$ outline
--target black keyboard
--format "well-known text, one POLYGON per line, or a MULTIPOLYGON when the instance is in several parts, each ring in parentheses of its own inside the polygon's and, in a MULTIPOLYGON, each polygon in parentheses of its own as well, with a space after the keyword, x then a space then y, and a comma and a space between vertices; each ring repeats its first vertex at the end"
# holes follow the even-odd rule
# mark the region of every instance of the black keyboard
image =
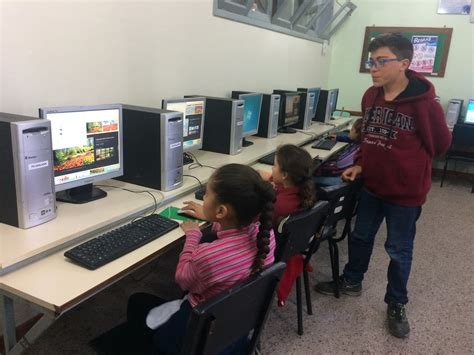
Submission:
POLYGON ((330 150, 335 146, 337 142, 334 140, 321 140, 319 141, 318 141, 311 146, 313 148, 326 150, 330 150))
POLYGON ((261 163, 269 165, 274 165, 275 152, 274 152, 270 154, 265 156, 258 160, 261 163))
POLYGON ((108 232, 93 239, 87 241, 65 252, 64 255, 84 267, 93 270, 126 254, 178 227, 180 223, 156 214, 152 214, 108 232))

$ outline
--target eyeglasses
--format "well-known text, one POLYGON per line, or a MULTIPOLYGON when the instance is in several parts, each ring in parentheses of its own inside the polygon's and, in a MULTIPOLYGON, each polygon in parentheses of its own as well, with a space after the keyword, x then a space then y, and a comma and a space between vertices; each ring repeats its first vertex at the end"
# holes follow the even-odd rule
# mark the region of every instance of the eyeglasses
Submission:
POLYGON ((370 59, 365 62, 365 67, 366 69, 370 69, 373 67, 378 68, 383 67, 386 63, 396 61, 400 61, 403 59, 393 58, 384 58, 376 60, 370 59))

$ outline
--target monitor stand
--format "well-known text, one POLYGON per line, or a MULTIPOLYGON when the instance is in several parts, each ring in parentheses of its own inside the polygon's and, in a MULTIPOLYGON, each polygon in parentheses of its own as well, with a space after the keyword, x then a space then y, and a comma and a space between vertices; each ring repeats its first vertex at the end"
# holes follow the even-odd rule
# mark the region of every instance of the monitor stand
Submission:
POLYGON ((245 139, 244 137, 242 140, 242 145, 243 147, 247 147, 253 145, 254 143, 245 139))
POLYGON ((193 163, 194 161, 194 160, 191 155, 185 152, 184 154, 183 152, 183 165, 187 165, 193 163))
POLYGON ((68 203, 79 204, 87 203, 92 201, 106 197, 107 193, 99 188, 93 187, 93 183, 73 188, 62 191, 56 193, 56 200, 59 201, 68 203))
POLYGON ((281 133, 292 134, 297 132, 297 130, 293 128, 289 127, 282 127, 278 129, 278 132, 281 133))

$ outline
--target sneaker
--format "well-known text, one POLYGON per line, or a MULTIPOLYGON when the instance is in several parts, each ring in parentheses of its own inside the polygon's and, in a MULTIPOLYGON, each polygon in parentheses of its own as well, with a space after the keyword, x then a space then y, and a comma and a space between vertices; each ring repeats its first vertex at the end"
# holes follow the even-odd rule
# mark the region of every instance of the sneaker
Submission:
MULTIPOLYGON (((360 296, 362 289, 362 283, 352 283, 347 280, 342 276, 340 276, 340 293, 351 296, 360 296)), ((316 284, 315 289, 319 293, 327 295, 335 295, 335 288, 336 286, 334 280, 329 282, 323 282, 316 284)))
POLYGON ((404 338, 408 336, 410 331, 410 326, 406 314, 406 308, 404 304, 390 302, 387 308, 387 312, 388 326, 390 334, 398 338, 404 338))

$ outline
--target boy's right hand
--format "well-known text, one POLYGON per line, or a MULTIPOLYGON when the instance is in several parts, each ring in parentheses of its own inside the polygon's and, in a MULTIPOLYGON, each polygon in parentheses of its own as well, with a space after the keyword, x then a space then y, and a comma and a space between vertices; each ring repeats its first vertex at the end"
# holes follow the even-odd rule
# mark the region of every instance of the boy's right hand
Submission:
POLYGON ((342 173, 341 177, 343 181, 354 181, 357 177, 361 175, 362 171, 362 167, 358 165, 355 165, 347 169, 342 173))
POLYGON ((203 210, 203 206, 200 204, 193 201, 186 201, 185 200, 184 205, 181 209, 182 213, 189 215, 189 216, 204 220, 206 219, 203 210))

